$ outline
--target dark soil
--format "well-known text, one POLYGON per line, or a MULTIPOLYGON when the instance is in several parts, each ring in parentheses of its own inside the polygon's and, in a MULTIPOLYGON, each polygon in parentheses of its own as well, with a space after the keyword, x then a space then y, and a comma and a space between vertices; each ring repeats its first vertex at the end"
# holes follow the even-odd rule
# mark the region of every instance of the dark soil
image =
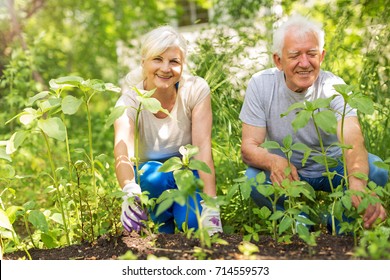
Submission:
MULTIPOLYGON (((334 236, 326 234, 320 235, 317 239, 317 245, 310 250, 308 245, 298 238, 293 238, 291 244, 277 243, 269 236, 261 236, 259 242, 253 242, 260 250, 250 256, 240 251, 243 237, 239 235, 233 235, 221 234, 220 238, 228 242, 228 245, 217 244, 213 244, 211 248, 205 250, 206 254, 200 257, 195 252, 199 245, 198 239, 187 239, 184 234, 157 234, 154 238, 150 237, 142 237, 135 233, 124 232, 121 236, 115 237, 100 237, 97 241, 90 243, 84 243, 61 248, 51 249, 34 249, 28 250, 33 260, 39 260, 104 260, 117 259, 125 254, 126 252, 131 251, 134 258, 141 260, 145 260, 151 257, 165 258, 171 260, 193 260, 201 258, 215 260, 228 260, 259 259, 276 260, 280 259, 289 260, 347 260, 356 259, 353 255, 354 245, 353 236, 334 236)), ((28 259, 25 252, 21 251, 3 255, 4 260, 28 259)))

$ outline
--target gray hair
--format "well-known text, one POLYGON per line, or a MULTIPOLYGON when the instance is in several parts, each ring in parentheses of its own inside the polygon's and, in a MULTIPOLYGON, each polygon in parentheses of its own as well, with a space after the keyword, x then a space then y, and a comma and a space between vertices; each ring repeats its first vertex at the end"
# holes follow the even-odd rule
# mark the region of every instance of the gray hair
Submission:
POLYGON ((282 57, 282 52, 284 45, 285 38, 288 32, 294 32, 294 35, 301 37, 304 37, 306 34, 311 33, 315 35, 318 41, 319 45, 319 51, 322 53, 325 41, 324 36, 325 38, 325 33, 322 28, 322 24, 309 19, 300 15, 293 15, 285 22, 278 28, 274 31, 273 38, 273 44, 272 49, 273 53, 279 55, 277 56, 282 57))
POLYGON ((187 43, 185 39, 177 30, 170 26, 161 26, 146 34, 143 40, 141 49, 141 53, 142 59, 147 59, 161 54, 165 52, 169 47, 176 46, 181 50, 182 55, 182 59, 184 62, 186 57, 187 51, 187 43))

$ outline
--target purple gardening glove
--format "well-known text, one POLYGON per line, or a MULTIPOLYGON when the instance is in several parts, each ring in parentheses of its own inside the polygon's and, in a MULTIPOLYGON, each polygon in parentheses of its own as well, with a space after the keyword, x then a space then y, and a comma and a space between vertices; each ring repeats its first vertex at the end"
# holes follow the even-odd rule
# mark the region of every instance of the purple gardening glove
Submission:
POLYGON ((200 203, 202 207, 201 219, 203 228, 207 228, 209 236, 211 236, 216 233, 219 232, 223 232, 221 220, 220 215, 219 207, 215 208, 210 208, 205 204, 203 200, 200 203))
POLYGON ((123 199, 122 206, 121 221, 125 229, 130 232, 134 230, 135 231, 139 232, 144 225, 142 221, 147 220, 147 212, 143 208, 141 204, 139 196, 141 193, 141 189, 139 185, 133 182, 124 185, 123 192, 126 194, 122 197, 123 199))

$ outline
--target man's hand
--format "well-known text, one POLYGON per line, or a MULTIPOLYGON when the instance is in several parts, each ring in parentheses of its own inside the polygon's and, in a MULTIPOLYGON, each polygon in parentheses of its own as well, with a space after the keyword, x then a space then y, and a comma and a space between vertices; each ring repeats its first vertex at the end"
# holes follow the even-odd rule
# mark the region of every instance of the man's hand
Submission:
POLYGON ((219 209, 214 209, 210 208, 205 204, 203 200, 200 202, 202 207, 201 219, 203 228, 205 228, 208 230, 208 234, 211 236, 216 233, 221 232, 223 232, 219 209))
POLYGON ((147 213, 143 208, 140 201, 139 196, 141 193, 141 189, 139 185, 133 182, 124 185, 123 192, 126 194, 122 197, 123 199, 122 206, 121 221, 125 229, 130 232, 134 230, 135 231, 139 232, 143 226, 143 221, 147 219, 147 213))
MULTIPOLYGON (((383 221, 387 218, 387 214, 382 204, 378 202, 379 203, 373 204, 369 204, 364 213, 363 216, 364 227, 367 229, 371 228, 378 218, 382 221, 383 221)), ((357 209, 362 201, 361 197, 357 196, 352 196, 352 205, 357 209)))
MULTIPOLYGON (((374 204, 369 204, 364 213, 363 216, 364 227, 367 229, 371 228, 374 224, 378 218, 382 221, 383 221, 387 218, 387 214, 385 209, 381 203, 378 202, 374 204)), ((365 192, 365 188, 366 183, 365 181, 352 176, 349 179, 349 189, 362 192, 365 192)), ((357 210, 359 206, 362 200, 363 199, 359 196, 356 195, 352 196, 352 204, 357 210)))
POLYGON ((289 165, 288 160, 284 158, 276 155, 272 158, 272 160, 270 164, 270 180, 275 184, 281 185, 283 180, 287 178, 291 181, 299 181, 299 178, 297 170, 295 166, 290 163, 289 165), (286 176, 286 172, 287 168, 288 168, 292 169, 291 170, 286 176))

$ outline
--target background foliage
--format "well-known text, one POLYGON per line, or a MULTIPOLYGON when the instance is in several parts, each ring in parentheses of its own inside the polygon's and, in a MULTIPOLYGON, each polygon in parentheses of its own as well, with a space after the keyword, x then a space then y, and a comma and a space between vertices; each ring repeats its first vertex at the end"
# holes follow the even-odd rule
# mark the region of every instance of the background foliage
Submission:
MULTIPOLYGON (((56 225, 53 213, 58 213, 58 198, 50 196, 52 183, 46 174, 50 172, 45 143, 39 135, 33 133, 11 157, 5 154, 6 141, 13 133, 22 129, 22 124, 16 119, 4 125, 27 106, 29 98, 42 91, 50 89, 49 81, 63 76, 76 75, 87 79, 99 79, 119 86, 122 77, 135 65, 130 63, 138 59, 138 37, 157 25, 174 22, 183 11, 175 0, 112 0, 90 1, 66 0, 62 1, 42 0, 1 0, 0 5, 0 127, 0 167, 4 170, 11 168, 15 171, 0 177, 0 208, 12 216, 11 221, 21 238, 43 239, 33 236, 26 224, 35 227, 40 223, 29 216, 32 211, 42 212, 56 225), (23 211, 19 211, 14 207, 23 207, 23 211)), ((390 30, 388 26, 390 4, 388 0, 369 1, 345 0, 313 1, 298 1, 196 0, 197 5, 207 8, 212 7, 214 15, 209 23, 181 28, 192 44, 188 67, 190 72, 203 77, 208 81, 212 90, 214 122, 213 133, 213 150, 217 173, 218 193, 226 195, 245 169, 240 156, 241 125, 238 118, 248 80, 253 73, 272 65, 270 47, 273 27, 285 16, 295 12, 312 17, 324 23, 327 53, 322 69, 332 71, 373 99, 376 111, 370 116, 360 115, 368 150, 386 159, 390 157, 388 143, 390 134, 389 115, 390 96, 389 89, 390 30)), ((101 156, 98 185, 102 203, 88 209, 94 203, 88 198, 91 173, 84 176, 76 163, 85 162, 86 170, 90 169, 89 157, 81 149, 88 144, 86 109, 82 108, 72 116, 64 119, 70 139, 69 145, 72 155, 72 165, 67 161, 65 143, 51 140, 53 157, 59 173, 65 169, 69 171, 68 190, 65 186, 63 203, 67 203, 70 215, 85 227, 72 233, 73 242, 108 232, 115 233, 119 218, 117 197, 112 194, 118 189, 113 166, 113 129, 104 125, 119 93, 106 91, 95 96, 90 106, 93 145, 95 156, 101 156), (85 219, 73 213, 77 198, 75 192, 80 200, 80 207, 85 219), (88 226, 93 229, 91 235, 86 234, 88 226), (98 206, 108 210, 103 215, 98 206), (100 223, 97 229, 92 228, 96 221, 100 223)), ((239 231, 242 221, 250 221, 254 219, 248 208, 251 204, 242 204, 238 195, 223 210, 224 225, 232 231, 239 231)), ((45 231, 58 243, 33 244, 37 246, 61 244, 61 234, 45 231)), ((78 89, 66 89, 65 93, 81 98, 82 94, 78 89)))

